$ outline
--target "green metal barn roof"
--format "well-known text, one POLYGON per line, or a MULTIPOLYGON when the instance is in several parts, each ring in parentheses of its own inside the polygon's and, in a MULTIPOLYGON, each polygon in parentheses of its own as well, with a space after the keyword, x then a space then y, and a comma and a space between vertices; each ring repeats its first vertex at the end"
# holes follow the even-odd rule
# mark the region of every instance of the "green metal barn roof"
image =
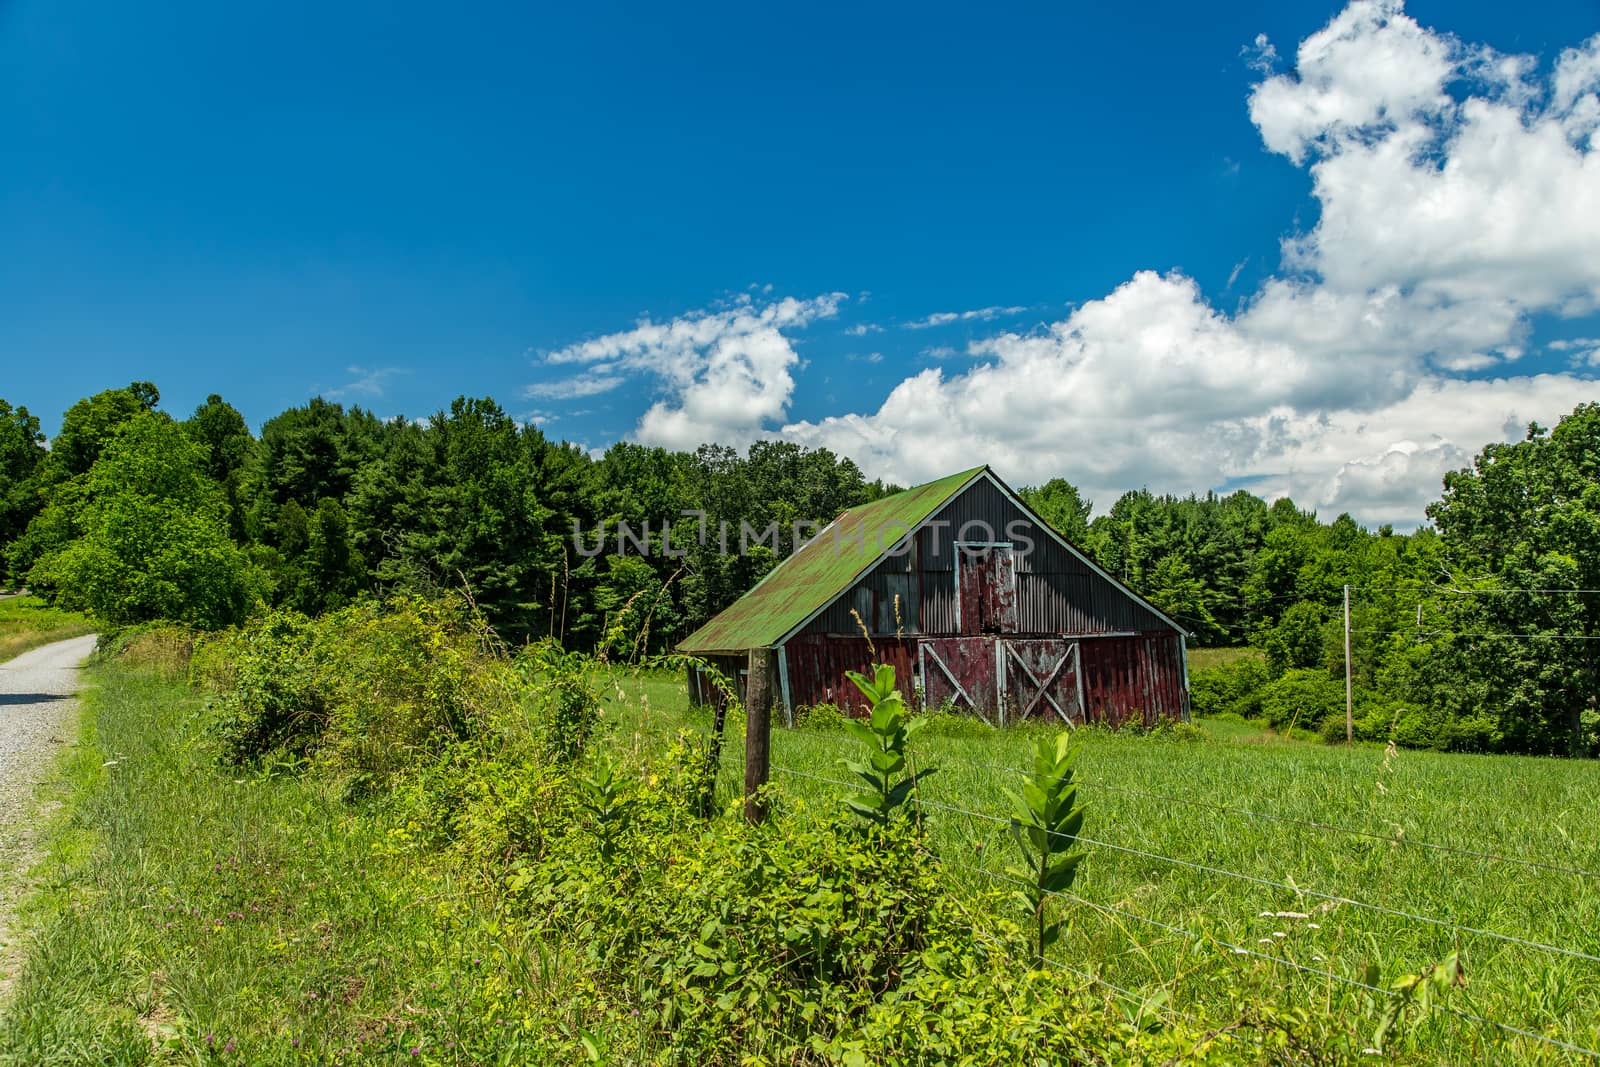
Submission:
POLYGON ((845 512, 816 537, 774 569, 750 591, 676 646, 680 651, 694 653, 731 652, 774 645, 840 594, 846 591, 893 546, 987 468, 978 467, 880 499, 845 512))

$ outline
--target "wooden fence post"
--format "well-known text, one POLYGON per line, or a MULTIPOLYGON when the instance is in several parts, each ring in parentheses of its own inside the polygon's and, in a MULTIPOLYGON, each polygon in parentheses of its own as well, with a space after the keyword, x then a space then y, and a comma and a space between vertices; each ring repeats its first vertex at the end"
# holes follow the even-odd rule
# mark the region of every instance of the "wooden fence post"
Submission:
POLYGON ((1343 588, 1344 667, 1345 671, 1347 746, 1353 745, 1353 693, 1351 651, 1350 602, 1350 587, 1347 583, 1343 588))
POLYGON ((754 648, 749 651, 746 699, 745 814, 748 823, 758 824, 764 821, 766 814, 765 805, 757 793, 769 779, 771 710, 774 696, 775 658, 773 650, 768 648, 754 648))

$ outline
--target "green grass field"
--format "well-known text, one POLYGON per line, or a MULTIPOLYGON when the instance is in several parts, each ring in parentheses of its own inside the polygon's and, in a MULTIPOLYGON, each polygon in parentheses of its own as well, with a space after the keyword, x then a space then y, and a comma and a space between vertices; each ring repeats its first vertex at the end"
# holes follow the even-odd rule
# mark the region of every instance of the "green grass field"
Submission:
POLYGON ((1226 647, 1222 648, 1189 648, 1187 655, 1188 668, 1191 672, 1214 667, 1225 666, 1243 659, 1262 658, 1262 653, 1258 649, 1247 647, 1226 647))
MULTIPOLYGON (((225 774, 202 747, 204 696, 176 682, 114 665, 93 668, 82 742, 67 756, 54 846, 27 910, 29 961, 0 1029, 0 1064, 517 1063, 582 1061, 580 1026, 625 1049, 627 1007, 597 1000, 581 962, 500 910, 472 873, 407 852, 404 830, 359 818, 322 778, 225 774)), ((1380 1008, 1370 995, 1342 984, 1376 963, 1384 986, 1461 948, 1469 981, 1445 1005, 1591 1048, 1600 1043, 1600 964, 1229 877, 1223 870, 1600 956, 1598 879, 1419 846, 1420 842, 1592 870, 1600 869, 1600 784, 1590 763, 1337 748, 1264 736, 1248 728, 1192 742, 1085 732, 1079 764, 1090 845, 1055 960, 1143 998, 1167 993, 1172 1008, 1223 1023, 1239 1015, 1238 994, 1305 1011, 1309 1028, 1369 1035, 1380 1008), (1335 823, 1375 838, 1262 817, 1335 823)), ((1024 762, 1030 735, 943 720, 920 739, 919 760, 939 766, 924 795, 929 832, 959 894, 994 888, 1011 859, 1002 794, 1024 762)), ((616 752, 652 760, 681 729, 706 730, 710 715, 688 707, 678 678, 617 672, 609 689, 605 742, 616 752)), ((1436 1011, 1405 1038, 1407 1063, 1569 1063, 1564 1051, 1436 1011)), ((815 810, 840 803, 847 738, 835 732, 778 729, 772 747, 781 818, 797 803, 815 810)), ((731 804, 741 784, 742 726, 730 720, 719 792, 731 804)))
POLYGON ((39 598, 32 596, 17 596, 0 599, 0 662, 4 662, 34 647, 92 632, 93 627, 84 616, 48 606, 39 598))
MULTIPOLYGON (((1383 987, 1462 949, 1469 983, 1448 995, 1448 1007, 1593 1049, 1600 1048, 1600 959, 1600 929, 1600 874, 1567 874, 1532 864, 1600 872, 1600 779, 1591 763, 1517 757, 1453 755, 1284 740, 1248 726, 1219 722, 1207 741, 1180 741, 1083 730, 1078 767, 1091 844, 1075 889, 1070 931, 1051 954, 1062 963, 1143 995, 1165 989, 1175 1007, 1205 1015, 1227 1008, 1209 994, 1228 985, 1211 979, 1228 971, 1264 997, 1291 1001, 1358 1031, 1377 1016, 1373 994, 1340 981, 1362 981, 1375 964, 1383 987), (1567 950, 1565 955, 1451 927, 1469 927, 1567 950), (1339 898, 1433 920, 1423 922, 1328 898, 1339 898), (1519 863, 1467 854, 1485 853, 1531 861, 1519 863)), ((1029 734, 960 721, 940 724, 920 742, 921 760, 939 768, 924 793, 934 844, 971 889, 994 885, 1014 861, 1004 796, 1028 761, 1029 734)), ((848 792, 839 762, 855 746, 844 734, 803 729, 777 729, 771 742, 775 781, 813 807, 836 802, 848 792)), ((1436 1010, 1412 1037, 1448 1063, 1567 1063, 1568 1052, 1436 1010)), ((613 707, 627 745, 650 750, 686 722, 703 729, 703 713, 687 709, 675 679, 628 679, 613 707)), ((742 743, 733 729, 728 743, 726 789, 741 780, 742 743)))

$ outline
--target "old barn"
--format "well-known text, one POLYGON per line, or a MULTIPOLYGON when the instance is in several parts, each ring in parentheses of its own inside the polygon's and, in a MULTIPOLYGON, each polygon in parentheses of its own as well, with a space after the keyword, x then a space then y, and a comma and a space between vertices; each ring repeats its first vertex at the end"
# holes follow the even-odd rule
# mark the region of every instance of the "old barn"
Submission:
MULTIPOLYGON (((916 686, 926 706, 952 705, 999 725, 1039 719, 1117 724, 1133 719, 1188 718, 1189 702, 1183 628, 1069 545, 987 467, 979 467, 863 505, 841 515, 738 600, 678 645, 679 650, 699 656, 742 685, 750 650, 770 650, 776 674, 775 701, 792 722, 794 709, 826 702, 854 710, 860 697, 845 675, 878 662, 893 664, 898 678, 916 686)), ((715 697, 702 671, 689 672, 690 699, 705 703, 715 697)))

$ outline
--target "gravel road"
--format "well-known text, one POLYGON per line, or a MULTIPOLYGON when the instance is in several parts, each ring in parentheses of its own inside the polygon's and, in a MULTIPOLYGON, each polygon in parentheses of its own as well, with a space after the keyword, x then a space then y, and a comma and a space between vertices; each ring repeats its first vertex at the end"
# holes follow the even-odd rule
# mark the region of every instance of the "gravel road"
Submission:
POLYGON ((70 698, 78 687, 78 668, 95 647, 96 636, 87 635, 33 649, 0 666, 0 824, 9 827, 19 803, 25 801, 28 790, 39 782, 52 748, 51 739, 67 741, 66 724, 70 721, 75 703, 70 698))
POLYGON ((25 876, 37 858, 39 828, 33 803, 34 790, 45 779, 56 753, 73 738, 76 701, 71 699, 79 685, 79 668, 95 647, 96 636, 88 635, 36 648, 0 665, 0 1003, 6 999, 20 959, 10 927, 15 902, 26 889, 25 876))

